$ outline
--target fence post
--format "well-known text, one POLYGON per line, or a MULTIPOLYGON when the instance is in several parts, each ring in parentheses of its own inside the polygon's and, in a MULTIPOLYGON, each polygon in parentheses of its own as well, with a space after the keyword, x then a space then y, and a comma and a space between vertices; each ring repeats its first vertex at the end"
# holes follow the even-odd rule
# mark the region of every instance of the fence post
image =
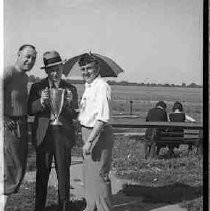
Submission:
POLYGON ((132 109, 133 111, 132 105, 133 107, 133 102, 134 101, 130 100, 130 115, 132 115, 132 109))

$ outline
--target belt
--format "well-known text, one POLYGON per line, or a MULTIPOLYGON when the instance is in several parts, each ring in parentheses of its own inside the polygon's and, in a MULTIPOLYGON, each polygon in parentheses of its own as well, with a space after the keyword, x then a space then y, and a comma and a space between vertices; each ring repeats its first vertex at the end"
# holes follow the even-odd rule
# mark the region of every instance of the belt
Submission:
MULTIPOLYGON (((93 129, 93 127, 89 127, 82 125, 80 126, 88 129, 93 129)), ((105 123, 103 127, 103 128, 107 128, 105 127, 111 126, 107 123, 105 123)))
POLYGON ((89 127, 82 125, 80 126, 88 129, 93 129, 93 127, 89 127))
MULTIPOLYGON (((61 126, 66 125, 62 123, 62 125, 56 125, 50 124, 53 123, 54 121, 55 120, 50 120, 49 123, 50 123, 49 126, 53 126, 51 127, 56 126, 61 126)), ((68 126, 73 127, 75 125, 71 122, 68 122, 68 126)))

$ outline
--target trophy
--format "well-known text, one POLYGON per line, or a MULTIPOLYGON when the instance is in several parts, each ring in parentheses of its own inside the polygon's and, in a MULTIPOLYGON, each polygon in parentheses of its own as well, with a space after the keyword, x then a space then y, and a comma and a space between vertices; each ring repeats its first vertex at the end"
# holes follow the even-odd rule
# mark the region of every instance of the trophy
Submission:
POLYGON ((65 90, 61 88, 55 89, 57 88, 53 88, 49 90, 50 98, 51 111, 53 114, 55 118, 53 122, 50 124, 55 125, 61 125, 63 124, 59 121, 59 117, 64 103, 64 96, 65 90))

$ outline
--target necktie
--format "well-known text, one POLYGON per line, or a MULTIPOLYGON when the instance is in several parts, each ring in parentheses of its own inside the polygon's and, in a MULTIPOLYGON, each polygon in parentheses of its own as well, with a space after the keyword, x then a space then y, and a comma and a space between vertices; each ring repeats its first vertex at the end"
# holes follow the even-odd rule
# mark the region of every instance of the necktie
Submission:
POLYGON ((55 84, 56 83, 52 82, 52 88, 56 88, 55 84))
MULTIPOLYGON (((53 120, 54 120, 55 117, 51 109, 50 119, 53 120)), ((56 89, 56 87, 54 82, 52 82, 51 89, 56 89)))

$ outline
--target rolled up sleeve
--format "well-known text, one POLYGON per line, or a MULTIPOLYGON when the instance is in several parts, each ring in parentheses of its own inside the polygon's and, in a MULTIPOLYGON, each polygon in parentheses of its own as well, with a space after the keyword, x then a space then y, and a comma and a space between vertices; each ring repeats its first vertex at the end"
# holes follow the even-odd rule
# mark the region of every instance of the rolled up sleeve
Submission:
POLYGON ((102 84, 99 89, 97 95, 97 102, 98 100, 97 107, 98 111, 96 119, 100 121, 107 122, 109 122, 110 118, 110 110, 111 94, 111 90, 109 86, 106 86, 106 84, 102 84))

